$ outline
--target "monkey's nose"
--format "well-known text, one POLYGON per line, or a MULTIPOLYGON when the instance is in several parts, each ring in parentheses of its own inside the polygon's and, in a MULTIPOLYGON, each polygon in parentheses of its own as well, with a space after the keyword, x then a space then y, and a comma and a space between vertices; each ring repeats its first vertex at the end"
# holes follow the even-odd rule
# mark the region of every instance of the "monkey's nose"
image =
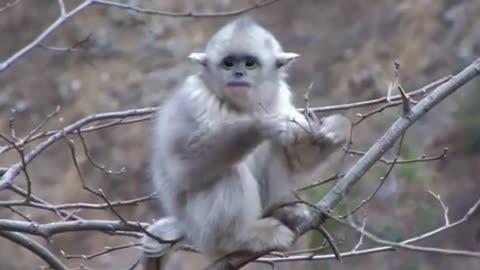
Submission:
POLYGON ((242 71, 234 71, 234 76, 237 78, 243 77, 244 76, 244 72, 242 71))

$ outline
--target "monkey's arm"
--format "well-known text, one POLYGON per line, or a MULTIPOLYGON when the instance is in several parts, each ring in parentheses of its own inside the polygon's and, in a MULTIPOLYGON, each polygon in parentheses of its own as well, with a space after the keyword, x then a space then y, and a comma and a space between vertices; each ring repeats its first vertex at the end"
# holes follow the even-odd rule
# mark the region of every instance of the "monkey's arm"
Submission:
MULTIPOLYGON (((329 116, 322 119, 316 124, 309 125, 305 117, 295 110, 294 121, 290 121, 287 131, 276 140, 272 140, 268 148, 264 148, 260 153, 268 161, 259 166, 265 170, 260 169, 255 171, 258 179, 261 179, 260 183, 262 192, 262 199, 264 207, 268 207, 274 204, 281 202, 289 201, 292 195, 291 191, 295 184, 309 182, 313 180, 327 160, 331 160, 332 154, 338 151, 346 142, 350 134, 350 121, 343 116, 335 115, 329 116)), ((254 160, 250 165, 253 169, 257 167, 254 165, 260 163, 254 160)))
POLYGON ((182 170, 189 178, 194 177, 198 181, 212 181, 216 176, 221 175, 233 167, 232 166, 242 159, 263 141, 270 138, 278 136, 278 134, 284 132, 286 119, 281 119, 277 116, 261 116, 257 117, 244 117, 224 123, 216 123, 199 128, 192 133, 177 137, 176 144, 180 146, 177 149, 177 155, 181 161, 182 170))

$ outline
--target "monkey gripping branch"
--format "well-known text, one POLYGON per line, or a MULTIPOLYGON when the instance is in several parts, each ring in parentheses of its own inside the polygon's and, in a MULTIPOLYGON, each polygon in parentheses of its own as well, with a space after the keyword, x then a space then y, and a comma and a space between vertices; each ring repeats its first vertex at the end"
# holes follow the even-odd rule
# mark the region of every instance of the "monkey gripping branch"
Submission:
MULTIPOLYGON (((311 229, 316 228, 327 220, 329 211, 335 207, 345 195, 362 177, 383 155, 388 150, 389 150, 408 128, 440 102, 471 80, 480 75, 480 57, 470 65, 454 76, 447 82, 439 86, 432 92, 409 110, 399 117, 384 134, 356 163, 335 185, 325 196, 310 209, 310 214, 305 216, 305 219, 301 223, 295 224, 295 229, 299 237, 311 229)), ((229 263, 223 261, 224 265, 229 265, 237 269, 266 254, 257 254, 253 256, 235 256, 228 259, 229 263)), ((213 270, 217 264, 211 264, 208 270, 213 270)))

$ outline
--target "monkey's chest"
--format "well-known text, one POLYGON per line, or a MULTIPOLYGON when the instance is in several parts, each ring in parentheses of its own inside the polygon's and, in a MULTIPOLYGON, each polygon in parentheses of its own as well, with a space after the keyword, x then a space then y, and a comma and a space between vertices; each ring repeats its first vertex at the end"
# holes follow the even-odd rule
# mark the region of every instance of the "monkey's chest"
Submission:
POLYGON ((234 167, 225 174, 220 181, 217 181, 211 188, 195 195, 195 197, 189 199, 191 208, 191 212, 187 216, 195 218, 195 223, 207 226, 221 226, 218 230, 224 231, 231 227, 241 226, 257 219, 261 214, 261 202, 258 184, 250 171, 244 163, 234 167), (224 222, 217 222, 220 218, 224 222))

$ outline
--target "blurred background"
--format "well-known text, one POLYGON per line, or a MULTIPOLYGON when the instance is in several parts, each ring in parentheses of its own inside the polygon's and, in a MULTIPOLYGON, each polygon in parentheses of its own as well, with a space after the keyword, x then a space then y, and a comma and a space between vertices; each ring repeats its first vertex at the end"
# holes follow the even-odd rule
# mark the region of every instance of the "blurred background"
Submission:
MULTIPOLYGON (((480 0, 337 0, 281 0, 274 4, 250 13, 256 20, 274 33, 288 51, 299 53, 301 57, 292 65, 289 80, 298 105, 302 105, 304 92, 313 81, 311 104, 317 106, 359 101, 385 96, 393 75, 393 62, 400 63, 400 82, 407 91, 412 91, 446 75, 457 72, 480 56, 480 0)), ((55 129, 91 114, 160 105, 163 97, 184 80, 185 76, 197 68, 186 59, 189 53, 203 48, 207 39, 220 27, 233 18, 172 18, 134 13, 120 9, 94 6, 87 9, 60 28, 44 41, 44 45, 68 47, 83 40, 79 52, 57 52, 39 47, 0 74, 0 133, 9 134, 8 123, 13 108, 16 112, 14 125, 17 134, 25 135, 60 104, 60 114, 45 129, 55 129)), ((448 159, 437 161, 396 166, 388 180, 374 199, 358 212, 358 217, 368 216, 367 230, 389 240, 400 240, 418 235, 442 225, 443 212, 438 202, 426 192, 430 190, 440 195, 449 208, 452 221, 461 217, 478 198, 480 193, 480 80, 476 79, 438 106, 408 130, 400 156, 405 159, 442 153, 443 147, 449 147, 448 159)), ((107 175, 93 167, 79 150, 80 167, 90 185, 104 190, 111 200, 135 198, 150 193, 145 166, 148 153, 151 121, 118 126, 85 135, 92 156, 100 163, 112 169, 126 168, 126 173, 118 176, 107 175)), ((52 203, 101 202, 82 188, 65 143, 60 141, 28 166, 34 193, 52 203)), ((413 270, 480 269, 480 260, 468 258, 396 251, 343 259, 343 263, 330 261, 279 264, 278 269, 312 269, 359 270, 374 269, 413 270)), ((29 42, 54 21, 58 14, 57 0, 21 0, 17 5, 0 13, 0 57, 2 61, 29 42)), ((128 243, 131 239, 90 232, 61 234, 53 237, 51 243, 35 237, 58 255, 61 249, 70 254, 89 254, 105 247, 128 243)), ((222 12, 251 5, 255 1, 211 0, 133 0, 128 2, 139 6, 172 11, 222 12)), ((480 251, 480 216, 477 212, 468 223, 420 243, 425 245, 480 251)), ((354 129, 353 149, 366 151, 400 114, 400 108, 393 108, 371 117, 354 129)), ((44 263, 24 249, 0 237, 0 270, 38 269, 44 263)), ((131 249, 110 253, 91 260, 70 259, 66 262, 72 267, 87 266, 94 269, 126 269, 136 260, 137 250, 131 249)), ((385 165, 375 165, 337 210, 341 212, 353 207, 374 190, 387 169, 385 165)), ((162 214, 159 207, 150 202, 118 210, 126 219, 148 222, 162 214)), ((340 250, 349 251, 359 238, 352 231, 329 220, 325 226, 338 241, 340 250)), ((178 254, 171 269, 197 269, 205 263, 199 255, 178 254)), ((31 208, 18 208, 38 222, 56 221, 56 215, 31 208)), ((318 246, 323 240, 318 234, 311 233, 299 240, 298 249, 318 246)), ((115 219, 108 211, 84 210, 78 214, 86 218, 115 219)), ((317 201, 331 186, 326 185, 307 192, 308 200, 317 201)), ((0 168, 18 160, 18 155, 12 151, 0 157, 0 168)), ((344 112, 352 121, 357 120, 356 114, 373 110, 368 108, 344 112)), ((0 209, 0 218, 20 218, 6 209, 0 209)), ((0 200, 17 198, 8 192, 1 192, 0 200)), ((82 0, 67 0, 66 5, 71 8, 82 0)), ((269 269, 264 265, 250 265, 251 269, 269 269)), ((394 152, 386 154, 386 158, 393 158, 394 152)), ((10 1, 0 0, 0 7, 10 1)), ((20 183, 24 180, 19 176, 15 181, 20 183)))

